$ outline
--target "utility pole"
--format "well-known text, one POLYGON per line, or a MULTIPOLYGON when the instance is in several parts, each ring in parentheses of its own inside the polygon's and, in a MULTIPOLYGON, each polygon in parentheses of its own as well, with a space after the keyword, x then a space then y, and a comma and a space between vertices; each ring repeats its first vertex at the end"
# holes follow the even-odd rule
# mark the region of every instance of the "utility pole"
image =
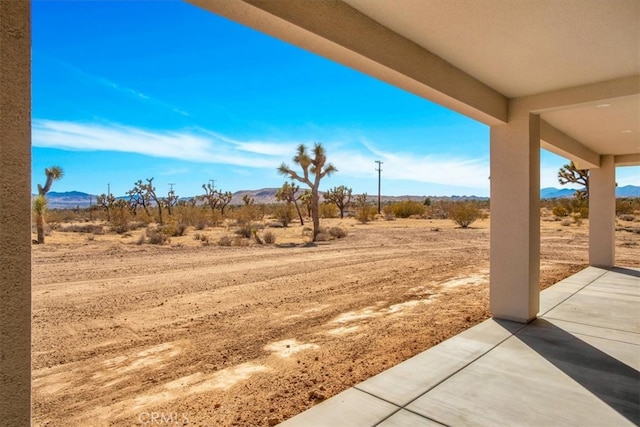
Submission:
POLYGON ((211 185, 211 189, 214 190, 215 188, 215 179, 210 179, 209 182, 211 185))
POLYGON ((374 162, 378 164, 378 165, 377 169, 375 169, 378 173, 378 214, 382 213, 381 212, 381 171, 382 171, 381 167, 382 161, 377 160, 374 162))
POLYGON ((170 183, 168 184, 170 187, 170 192, 173 192, 173 186, 177 184, 173 183, 170 183))
POLYGON ((108 191, 107 195, 108 197, 111 193, 110 192, 110 183, 108 183, 108 191))

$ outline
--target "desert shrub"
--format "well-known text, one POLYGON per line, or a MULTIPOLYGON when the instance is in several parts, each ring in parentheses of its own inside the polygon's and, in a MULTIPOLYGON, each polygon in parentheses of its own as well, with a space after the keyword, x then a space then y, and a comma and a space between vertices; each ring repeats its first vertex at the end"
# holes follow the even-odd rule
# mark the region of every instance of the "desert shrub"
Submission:
POLYGON ((317 234, 315 241, 317 242, 321 242, 330 240, 330 236, 327 234, 323 232, 321 232, 317 234))
POLYGON ((333 203, 329 202, 330 203, 324 202, 319 205, 319 214, 321 218, 335 218, 339 216, 339 210, 337 206, 333 203))
POLYGON ((560 218, 565 217, 569 215, 569 211, 563 206, 557 205, 553 207, 552 211, 553 215, 560 218))
POLYGON ((582 225, 583 221, 581 214, 578 211, 577 213, 573 213, 571 216, 575 224, 575 225, 579 226, 582 225))
POLYGON ((244 247, 249 246, 250 242, 250 240, 242 238, 241 236, 236 236, 233 241, 233 246, 244 247))
POLYGON ((188 224, 181 222, 177 224, 176 227, 177 236, 182 236, 185 234, 188 227, 188 224))
POLYGON ((575 214, 580 214, 581 218, 586 219, 589 217, 589 210, 588 206, 581 205, 577 205, 572 208, 572 215, 575 214))
POLYGON ((630 199, 627 198, 623 199, 616 199, 616 214, 618 215, 629 214, 633 214, 634 210, 640 205, 640 199, 630 199))
POLYGON ((295 214, 293 206, 289 203, 279 205, 275 210, 274 213, 275 218, 281 222, 284 227, 288 227, 289 223, 293 220, 295 214))
POLYGON ((560 224, 563 226, 569 226, 571 225, 573 221, 567 218, 565 219, 563 219, 560 224))
POLYGON ((347 236, 347 234, 346 230, 341 227, 335 226, 336 227, 332 227, 327 230, 328 234, 333 238, 339 239, 347 236))
POLYGON ((369 205, 365 205, 357 208, 356 211, 356 219, 363 224, 368 222, 374 219, 377 213, 377 208, 373 206, 369 205))
POLYGON ((367 199, 367 193, 363 193, 363 194, 356 196, 356 202, 355 200, 356 210, 356 219, 362 223, 366 223, 375 218, 377 213, 377 209, 372 205, 368 204, 367 199))
POLYGON ((247 239, 252 237, 254 228, 251 223, 243 223, 245 224, 241 224, 235 231, 235 234, 239 236, 247 239))
POLYGON ((623 214, 619 216, 619 219, 623 221, 628 221, 630 222, 635 220, 635 216, 632 214, 623 214))
POLYGON ((408 218, 415 215, 420 216, 424 215, 426 210, 426 206, 421 203, 414 201, 406 200, 408 201, 404 201, 398 202, 385 206, 384 211, 386 215, 389 212, 391 212, 395 218, 408 218))
POLYGON ((270 231, 266 230, 268 231, 264 231, 262 235, 263 239, 266 244, 275 244, 276 240, 276 236, 274 232, 270 231))
POLYGON ((468 203, 458 203, 450 209, 449 216, 452 220, 462 228, 466 228, 474 222, 479 219, 483 217, 482 211, 478 207, 476 204, 470 202, 468 203))
POLYGON ((428 217, 432 219, 448 219, 450 215, 450 211, 456 206, 456 203, 448 200, 440 200, 432 203, 428 210, 428 217))
POLYGON ((166 243, 170 240, 168 236, 162 230, 158 229, 154 229, 148 228, 146 231, 146 242, 150 244, 158 245, 162 245, 166 243))
POLYGON ((218 243, 219 246, 232 246, 233 242, 233 239, 230 237, 225 235, 225 236, 220 237, 217 243, 218 243))
POLYGON ((57 224, 55 230, 61 232, 87 233, 98 234, 104 234, 104 229, 102 225, 88 224, 75 224, 64 226, 57 224))
POLYGON ((204 220, 199 220, 195 222, 194 226, 196 230, 203 230, 206 228, 207 224, 208 223, 204 220))
POLYGON ((303 228, 301 233, 303 237, 307 237, 312 238, 313 236, 313 232, 312 228, 305 226, 303 228))
POLYGON ((233 211, 232 215, 238 224, 243 224, 261 220, 263 216, 260 210, 257 205, 251 204, 253 205, 246 205, 238 208, 233 211))
POLYGON ((204 243, 202 244, 208 244, 209 242, 209 236, 205 234, 197 233, 195 233, 194 236, 194 240, 200 241, 204 243))
POLYGON ((179 223, 171 222, 159 228, 159 230, 167 236, 172 237, 183 236, 189 226, 185 223, 179 223))

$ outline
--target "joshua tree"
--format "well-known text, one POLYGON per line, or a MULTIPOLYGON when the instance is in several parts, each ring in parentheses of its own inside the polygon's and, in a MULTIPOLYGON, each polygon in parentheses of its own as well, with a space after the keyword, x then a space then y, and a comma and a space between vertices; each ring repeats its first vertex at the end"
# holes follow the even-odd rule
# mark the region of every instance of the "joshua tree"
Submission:
POLYGON ((38 184, 38 194, 34 200, 33 204, 33 208, 36 215, 37 241, 40 244, 44 243, 45 239, 44 230, 44 226, 45 222, 44 218, 46 210, 47 201, 45 196, 49 191, 53 182, 62 178, 64 174, 64 172, 62 168, 58 166, 52 166, 45 169, 46 181, 44 187, 38 184))
POLYGON ((171 218, 172 214, 172 208, 177 205, 178 201, 179 201, 179 197, 172 188, 171 188, 168 193, 167 197, 164 201, 166 205, 168 212, 168 214, 171 218))
POLYGON ((319 223, 319 194, 318 190, 321 179, 338 170, 331 164, 327 164, 326 154, 324 148, 321 144, 316 143, 312 151, 313 159, 309 154, 305 145, 301 143, 298 147, 296 156, 292 160, 302 168, 302 176, 299 175, 285 163, 281 164, 277 171, 281 174, 308 185, 311 190, 311 202, 313 222, 313 241, 315 242, 320 230, 319 223))
POLYGON ((107 221, 111 222, 111 212, 113 207, 116 200, 112 194, 105 194, 103 193, 97 197, 97 206, 104 208, 107 214, 107 221))
POLYGON ((218 197, 220 201, 220 205, 221 215, 225 216, 224 215, 224 211, 226 207, 227 206, 228 206, 232 199, 233 195, 230 191, 227 191, 223 193, 222 191, 218 191, 218 197))
POLYGON ((204 202, 211 208, 212 214, 214 214, 215 209, 220 202, 220 200, 217 195, 216 191, 210 183, 206 184, 203 184, 202 187, 206 193, 203 195, 197 196, 200 200, 204 202))
POLYGON ((299 217, 301 225, 304 225, 303 218, 299 206, 297 202, 301 196, 296 197, 296 193, 299 191, 299 186, 294 183, 289 183, 285 182, 281 188, 277 190, 276 195, 277 200, 281 201, 285 201, 287 203, 293 203, 295 207, 299 217))
POLYGON ((338 208, 340 212, 340 217, 344 219, 344 210, 349 206, 351 199, 352 193, 352 189, 342 185, 341 186, 333 188, 323 194, 324 199, 330 202, 335 203, 338 208))
POLYGON ((584 201, 588 200, 589 194, 589 169, 578 169, 572 160, 569 164, 563 166, 558 173, 558 179, 560 184, 564 185, 568 183, 580 184, 584 186, 584 190, 581 189, 576 191, 574 195, 580 201, 584 201))
MULTIPOLYGON (((153 184, 153 178, 146 178, 147 184, 143 183, 142 180, 137 181, 134 188, 127 193, 133 198, 136 196, 135 198, 140 204, 144 203, 149 204, 150 201, 153 201, 156 205, 158 209, 159 219, 159 224, 163 226, 163 222, 162 209, 163 202, 156 194, 156 190, 153 184)), ((145 204, 143 205, 148 214, 148 211, 145 204)))
POLYGON ((250 197, 249 195, 245 194, 242 199, 244 203, 245 206, 249 206, 254 204, 255 201, 254 198, 250 197))

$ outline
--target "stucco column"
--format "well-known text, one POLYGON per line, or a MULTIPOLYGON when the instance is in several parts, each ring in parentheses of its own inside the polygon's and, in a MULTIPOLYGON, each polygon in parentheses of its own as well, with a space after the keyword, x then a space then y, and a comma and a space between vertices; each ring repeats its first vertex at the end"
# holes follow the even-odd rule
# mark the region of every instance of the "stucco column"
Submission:
POLYGON ((589 185, 589 262, 591 266, 609 268, 615 266, 615 186, 616 188, 614 155, 602 155, 600 161, 600 168, 590 170, 589 185))
POLYGON ((540 239, 540 120, 538 115, 528 115, 512 120, 505 125, 491 127, 490 166, 491 173, 490 210, 490 309, 495 318, 524 322, 530 321, 535 318, 539 309, 540 239))
POLYGON ((31 149, 31 138, 30 119, 31 111, 30 0, 0 0, 0 424, 8 426, 30 426, 31 350, 31 235, 30 229, 31 201, 30 193, 31 149))

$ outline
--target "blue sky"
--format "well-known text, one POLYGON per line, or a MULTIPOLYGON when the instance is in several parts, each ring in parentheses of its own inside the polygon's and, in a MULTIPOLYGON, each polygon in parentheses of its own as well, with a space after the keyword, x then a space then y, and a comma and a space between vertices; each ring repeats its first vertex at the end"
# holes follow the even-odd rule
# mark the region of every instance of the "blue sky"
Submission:
MULTIPOLYGON (((33 40, 33 190, 43 181, 45 166, 61 165, 66 177, 54 184, 53 191, 82 191, 94 194, 106 193, 108 184, 115 195, 123 195, 138 180, 152 177, 160 193, 168 190, 171 182, 179 196, 199 195, 202 184, 214 179, 216 188, 233 191, 281 186, 285 179, 275 171, 283 160, 291 165, 296 145, 322 142, 338 172, 322 182, 321 190, 344 184, 359 193, 377 194, 376 160, 382 160, 382 193, 388 195, 489 195, 489 128, 380 81, 180 1, 34 1, 32 6, 33 40)), ((555 174, 567 160, 542 151, 541 187, 559 187, 555 174)), ((618 185, 640 185, 640 168, 617 168, 618 185)))

